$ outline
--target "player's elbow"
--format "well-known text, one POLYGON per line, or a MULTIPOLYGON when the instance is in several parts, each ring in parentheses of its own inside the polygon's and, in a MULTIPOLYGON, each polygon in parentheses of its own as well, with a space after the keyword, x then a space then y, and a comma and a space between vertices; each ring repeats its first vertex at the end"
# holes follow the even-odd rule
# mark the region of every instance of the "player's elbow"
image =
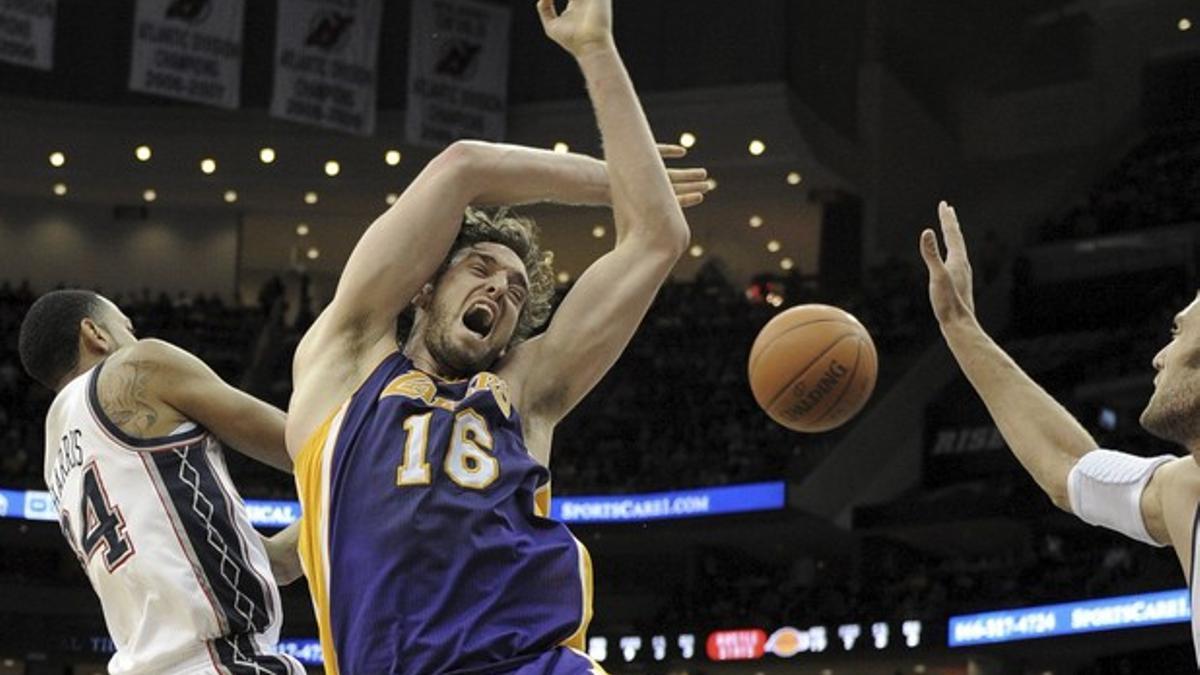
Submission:
POLYGON ((1051 486, 1046 488, 1045 491, 1050 498, 1055 507, 1069 514, 1075 515, 1071 504, 1068 490, 1065 482, 1059 486, 1051 486))
POLYGON ((1054 506, 1068 513, 1073 514, 1068 483, 1070 466, 1064 468, 1056 467, 1053 471, 1044 470, 1034 475, 1035 480, 1043 491, 1050 499, 1054 506))
POLYGON ((439 158, 449 158, 453 161, 472 163, 477 163, 494 154, 498 151, 495 145, 484 141, 472 140, 459 140, 450 144, 439 154, 439 158))
POLYGON ((644 215, 642 220, 645 225, 641 230, 643 237, 639 244, 644 250, 653 251, 673 259, 682 257, 690 245, 691 232, 686 220, 675 206, 670 205, 675 208, 666 208, 644 215))
POLYGON ((449 145, 430 162, 429 169, 442 176, 451 176, 455 184, 462 185, 475 181, 482 181, 485 174, 484 169, 495 160, 498 150, 493 144, 477 141, 460 140, 449 145))

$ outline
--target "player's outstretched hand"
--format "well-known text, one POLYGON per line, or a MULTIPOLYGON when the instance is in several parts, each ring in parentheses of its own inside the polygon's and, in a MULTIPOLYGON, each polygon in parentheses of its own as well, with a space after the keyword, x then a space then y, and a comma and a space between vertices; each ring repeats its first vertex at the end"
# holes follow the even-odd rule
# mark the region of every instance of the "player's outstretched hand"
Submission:
POLYGON ((537 7, 544 30, 551 39, 577 58, 596 48, 607 48, 612 46, 612 0, 567 0, 566 8, 560 13, 556 6, 556 0, 538 0, 537 7))
MULTIPOLYGON (((685 168, 681 169, 667 169, 667 173, 679 204, 682 208, 686 208, 697 205, 703 202, 705 194, 713 188, 712 184, 708 179, 707 171, 703 168, 685 168)), ((668 144, 658 144, 657 148, 661 157, 665 160, 683 158, 687 153, 687 149, 680 145, 668 144)))
POLYGON ((955 210, 943 200, 939 205, 938 212, 942 233, 947 252, 943 261, 935 231, 927 228, 920 234, 920 253, 930 273, 929 296, 936 318, 943 327, 959 321, 974 318, 974 306, 972 272, 964 240, 955 210))

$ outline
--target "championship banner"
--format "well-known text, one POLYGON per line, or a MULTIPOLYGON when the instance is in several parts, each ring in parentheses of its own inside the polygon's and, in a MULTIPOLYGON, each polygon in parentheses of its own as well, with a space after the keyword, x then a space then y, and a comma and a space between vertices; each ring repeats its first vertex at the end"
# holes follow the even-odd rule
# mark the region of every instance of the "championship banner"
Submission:
POLYGON ((0 0, 0 61, 45 70, 52 70, 56 8, 57 0, 0 0))
POLYGON ((468 0, 415 0, 412 5, 412 20, 407 97, 406 136, 409 143, 432 147, 442 147, 458 139, 467 138, 500 141, 505 137, 509 52, 510 8, 468 0))
POLYGON ((129 86, 131 90, 225 108, 237 108, 240 101, 240 89, 244 0, 138 0, 135 17, 129 86))
POLYGON ((380 0, 279 0, 274 85, 270 114, 276 117, 362 135, 372 135, 375 125, 377 54, 382 6, 380 0))

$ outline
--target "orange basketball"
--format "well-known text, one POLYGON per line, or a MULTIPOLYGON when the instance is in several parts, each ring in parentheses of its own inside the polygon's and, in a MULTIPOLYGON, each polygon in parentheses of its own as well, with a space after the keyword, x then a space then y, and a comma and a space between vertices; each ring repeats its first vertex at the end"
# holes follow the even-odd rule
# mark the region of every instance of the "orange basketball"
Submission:
POLYGON ((864 327, 854 316, 839 308, 820 304, 808 304, 790 308, 777 315, 762 328, 751 349, 748 367, 750 385, 756 401, 773 420, 790 429, 803 432, 823 432, 842 425, 862 409, 873 390, 877 375, 878 358, 872 339, 864 327))

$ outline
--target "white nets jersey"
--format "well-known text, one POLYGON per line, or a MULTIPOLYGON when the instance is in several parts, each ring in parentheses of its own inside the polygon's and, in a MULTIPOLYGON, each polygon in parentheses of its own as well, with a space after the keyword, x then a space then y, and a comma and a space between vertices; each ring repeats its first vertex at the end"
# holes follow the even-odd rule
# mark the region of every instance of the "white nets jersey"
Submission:
POLYGON ((280 601, 265 550, 233 488, 218 442, 204 430, 188 424, 169 437, 139 440, 122 432, 101 410, 95 388, 102 364, 71 381, 55 398, 47 415, 44 477, 57 506, 62 531, 100 599, 107 626, 117 649, 109 664, 110 674, 295 674, 305 672, 298 662, 275 651, 281 619, 280 601))

